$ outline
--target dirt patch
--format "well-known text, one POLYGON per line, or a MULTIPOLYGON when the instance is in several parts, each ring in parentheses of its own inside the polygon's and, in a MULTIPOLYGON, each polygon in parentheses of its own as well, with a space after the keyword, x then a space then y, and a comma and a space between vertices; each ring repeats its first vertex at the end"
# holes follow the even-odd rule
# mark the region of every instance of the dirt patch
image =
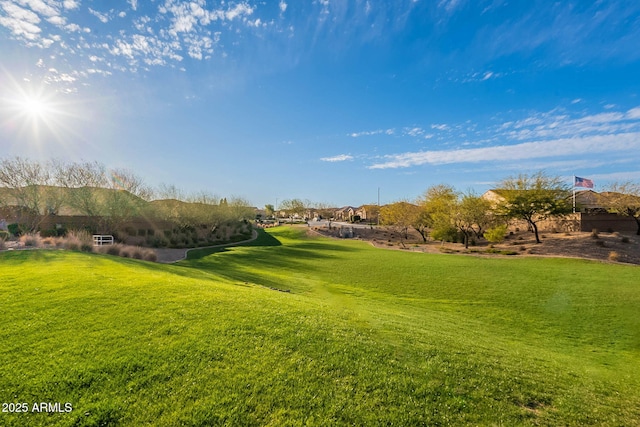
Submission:
MULTIPOLYGON (((362 229, 354 229, 354 239, 367 241, 377 247, 391 249, 432 253, 455 253, 482 256, 502 256, 515 255, 519 257, 526 256, 543 256, 580 258, 640 265, 640 236, 633 234, 611 233, 599 233, 595 235, 590 232, 552 233, 541 233, 542 244, 536 243, 534 235, 529 232, 520 232, 509 235, 502 243, 491 245, 483 239, 475 240, 475 244, 466 249, 461 243, 430 241, 424 243, 422 238, 416 231, 409 231, 406 237, 397 231, 377 227, 362 229)), ((330 230, 318 227, 311 230, 311 232, 339 239, 337 229, 330 230)))

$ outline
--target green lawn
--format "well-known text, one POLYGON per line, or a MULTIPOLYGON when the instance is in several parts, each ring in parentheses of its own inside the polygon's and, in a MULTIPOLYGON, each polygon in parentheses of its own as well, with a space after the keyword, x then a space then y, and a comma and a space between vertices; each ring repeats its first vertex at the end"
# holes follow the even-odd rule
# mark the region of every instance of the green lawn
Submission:
POLYGON ((304 230, 283 227, 264 232, 253 243, 233 248, 191 251, 187 260, 171 266, 99 255, 58 251, 5 252, 0 254, 0 401, 7 403, 51 402, 72 403, 72 413, 0 413, 0 426, 214 425, 599 425, 624 426, 640 424, 640 268, 567 259, 499 258, 423 254, 376 249, 364 243, 304 237, 304 230))

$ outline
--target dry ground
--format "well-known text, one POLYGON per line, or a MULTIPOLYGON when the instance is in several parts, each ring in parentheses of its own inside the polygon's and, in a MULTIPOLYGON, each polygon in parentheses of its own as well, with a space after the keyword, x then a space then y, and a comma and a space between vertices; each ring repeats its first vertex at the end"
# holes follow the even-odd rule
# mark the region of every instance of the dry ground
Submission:
MULTIPOLYGON (((410 230, 408 239, 401 239, 399 232, 383 228, 377 229, 355 229, 355 238, 371 242, 376 247, 434 253, 457 253, 481 256, 504 256, 504 254, 486 252, 487 250, 496 251, 516 252, 518 256, 539 256, 570 257, 627 263, 640 265, 640 237, 632 233, 627 234, 599 232, 596 237, 590 232, 554 233, 540 233, 542 243, 536 244, 534 234, 530 232, 519 232, 508 236, 503 243, 491 245, 483 239, 477 242, 476 246, 470 245, 467 251, 461 243, 450 243, 430 240, 425 244, 417 232, 410 230)), ((337 230, 328 230, 324 228, 313 228, 312 231, 328 236, 337 237, 337 230)))

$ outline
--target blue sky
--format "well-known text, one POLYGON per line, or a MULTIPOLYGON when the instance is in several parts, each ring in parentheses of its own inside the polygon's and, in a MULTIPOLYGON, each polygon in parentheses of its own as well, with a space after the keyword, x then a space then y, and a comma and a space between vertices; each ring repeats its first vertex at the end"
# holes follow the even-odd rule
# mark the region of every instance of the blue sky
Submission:
POLYGON ((207 191, 221 197, 242 196, 258 206, 293 197, 342 206, 376 202, 379 186, 382 203, 418 197, 430 185, 445 183, 482 193, 505 177, 542 170, 571 180, 574 174, 595 180, 597 191, 613 181, 640 180, 640 2, 624 1, 509 2, 500 0, 314 1, 176 1, 0 0, 0 149, 3 156, 24 156, 34 159, 97 160, 110 167, 133 169, 151 185, 173 184, 187 192, 207 191))

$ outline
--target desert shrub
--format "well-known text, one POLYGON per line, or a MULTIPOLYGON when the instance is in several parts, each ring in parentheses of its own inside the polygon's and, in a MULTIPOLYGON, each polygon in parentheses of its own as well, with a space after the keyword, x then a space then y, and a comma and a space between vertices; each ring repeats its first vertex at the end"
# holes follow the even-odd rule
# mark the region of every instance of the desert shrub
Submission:
POLYGON ((42 240, 42 244, 46 246, 54 246, 55 244, 56 239, 55 239, 52 237, 48 237, 43 239, 42 240))
POLYGON ((452 227, 450 228, 445 227, 441 228, 437 228, 432 231, 431 235, 434 240, 439 240, 456 243, 458 239, 458 233, 456 229, 452 227))
POLYGON ((629 237, 625 236, 624 235, 621 239, 621 242, 624 243, 630 243, 630 241, 629 237))
POLYGON ((486 240, 492 243, 498 243, 502 242, 505 238, 505 234, 507 230, 507 225, 499 225, 486 231, 483 236, 484 236, 486 240))
POLYGON ((50 229, 48 230, 41 230, 39 233, 42 238, 58 237, 58 231, 54 229, 50 229))
POLYGON ((73 230, 68 232, 66 237, 62 238, 62 246, 64 249, 76 251, 80 250, 87 251, 89 245, 93 251, 93 240, 91 235, 87 231, 83 230, 73 230))
POLYGON ((82 243, 93 244, 93 239, 92 234, 88 232, 90 231, 84 230, 73 230, 68 232, 66 237, 69 238, 74 238, 78 240, 82 243))
POLYGON ((157 255, 155 251, 148 249, 144 251, 143 255, 143 259, 147 261, 156 262, 157 260, 157 255))
POLYGON ((64 249, 69 250, 76 251, 80 250, 81 245, 80 241, 74 238, 69 238, 64 241, 63 246, 64 249))
POLYGON ((38 234, 34 233, 28 233, 30 234, 25 234, 20 237, 20 241, 24 246, 29 247, 38 247, 42 244, 42 240, 38 234))
POLYGON ((26 229, 27 228, 20 224, 15 223, 11 224, 8 224, 7 228, 10 234, 17 237, 21 236, 26 230, 26 229))
POLYGON ((143 259, 143 253, 142 248, 138 247, 132 247, 130 251, 131 257, 135 259, 143 259))
POLYGON ((157 248, 164 247, 168 246, 169 242, 170 241, 165 238, 160 236, 153 236, 155 237, 147 238, 147 244, 150 246, 157 248))
POLYGON ((619 253, 615 251, 610 251, 608 257, 609 261, 611 261, 615 262, 619 261, 620 257, 619 253))
POLYGON ((110 255, 116 256, 120 256, 121 249, 120 245, 109 245, 105 247, 104 247, 107 254, 110 255))
POLYGON ((594 230, 593 228, 590 236, 594 239, 598 239, 599 238, 599 234, 598 230, 594 228, 594 230))

